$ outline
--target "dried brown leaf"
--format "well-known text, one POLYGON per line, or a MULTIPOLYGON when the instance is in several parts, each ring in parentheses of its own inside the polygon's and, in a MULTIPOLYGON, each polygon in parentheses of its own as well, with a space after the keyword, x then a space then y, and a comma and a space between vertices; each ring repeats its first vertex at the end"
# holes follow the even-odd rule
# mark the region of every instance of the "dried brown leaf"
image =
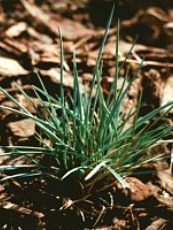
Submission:
POLYGON ((169 170, 165 170, 163 171, 159 171, 158 170, 157 175, 159 179, 159 182, 163 189, 164 189, 169 192, 169 193, 173 195, 173 177, 170 173, 169 170))
POLYGON ((62 31, 63 37, 68 40, 75 40, 81 38, 90 34, 94 34, 94 32, 78 22, 76 22, 72 20, 63 18, 58 22, 51 17, 51 16, 35 5, 29 2, 30 1, 21 0, 25 8, 31 16, 35 18, 38 22, 40 22, 46 27, 54 34, 57 36, 59 36, 59 32, 58 25, 61 27, 62 31))
POLYGON ((0 75, 5 76, 11 77, 12 76, 24 75, 28 74, 28 71, 23 68, 16 60, 5 57, 0 57, 0 75))
POLYGON ((129 193, 129 195, 132 201, 137 202, 143 201, 151 197, 156 197, 158 196, 158 192, 160 191, 159 187, 156 186, 150 183, 145 184, 141 181, 138 179, 134 177, 127 177, 126 180, 129 185, 133 189, 128 191, 129 193))
MULTIPOLYGON (((48 76, 53 83, 59 84, 60 82, 60 69, 56 68, 52 68, 48 70, 40 70, 40 73, 44 76, 48 76)), ((66 72, 64 72, 64 82, 63 80, 64 86, 70 87, 73 87, 73 79, 71 75, 70 75, 66 72)))
MULTIPOLYGON (((166 80, 164 85, 163 88, 163 92, 161 96, 161 104, 164 105, 173 100, 173 75, 170 75, 166 80)), ((173 114, 173 108, 171 111, 168 112, 173 114)))
POLYGON ((27 138, 28 137, 33 136, 35 132, 35 124, 33 120, 29 119, 24 119, 22 120, 8 123, 7 127, 10 129, 14 136, 27 138))
POLYGON ((13 25, 5 31, 5 34, 6 36, 11 38, 12 37, 18 37, 22 32, 26 31, 27 27, 27 26, 26 22, 19 22, 13 25))

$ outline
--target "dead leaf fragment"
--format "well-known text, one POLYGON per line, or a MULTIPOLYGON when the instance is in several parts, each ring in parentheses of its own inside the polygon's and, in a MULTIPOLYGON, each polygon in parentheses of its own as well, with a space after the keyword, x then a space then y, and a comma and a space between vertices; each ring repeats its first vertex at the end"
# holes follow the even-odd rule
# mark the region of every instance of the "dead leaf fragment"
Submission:
MULTIPOLYGON (((133 50, 132 47, 132 43, 126 42, 128 41, 120 40, 119 43, 119 54, 121 58, 126 57, 129 52, 132 49, 132 51, 132 52, 137 53, 145 52, 145 56, 147 51, 147 53, 154 53, 155 56, 162 55, 167 55, 165 50, 162 48, 155 47, 151 46, 147 46, 140 44, 135 44, 133 48, 133 50)), ((114 56, 115 54, 115 46, 116 42, 115 39, 113 39, 105 45, 104 53, 108 55, 114 56)), ((136 60, 139 62, 141 62, 141 59, 140 61, 136 60)))
MULTIPOLYGON (((49 77, 53 84, 54 83, 59 84, 60 82, 60 69, 56 68, 52 68, 48 70, 40 70, 41 75, 48 77, 49 77)), ((65 71, 64 70, 64 75, 63 84, 64 86, 72 88, 73 86, 73 76, 69 73, 65 71)), ((82 79, 80 78, 79 78, 79 84, 81 92, 82 93, 83 93, 88 90, 88 88, 86 84, 85 87, 82 83, 82 79)))
MULTIPOLYGON (((163 93, 161 97, 162 103, 161 101, 161 105, 164 105, 172 101, 173 99, 173 75, 169 76, 166 81, 163 88, 163 93)), ((172 108, 169 112, 169 113, 173 113, 173 109, 172 108)))
POLYGON ((68 40, 75 40, 80 38, 84 38, 86 36, 88 37, 90 35, 94 35, 94 32, 91 30, 90 30, 83 25, 78 22, 73 21, 68 19, 64 19, 60 21, 59 24, 62 29, 62 33, 63 37, 67 39, 68 40))
POLYGON ((53 42, 53 40, 48 35, 41 33, 40 33, 37 31, 32 27, 28 27, 27 30, 28 34, 32 37, 41 42, 45 44, 45 43, 48 44, 52 44, 53 42))
POLYGON ((0 205, 0 207, 4 207, 2 208, 10 210, 15 210, 22 214, 26 214, 27 215, 29 214, 35 216, 39 218, 42 218, 44 216, 43 213, 35 211, 34 212, 30 209, 20 206, 14 203, 12 203, 8 201, 3 201, 0 205))
POLYGON ((151 197, 157 197, 157 195, 160 189, 156 186, 150 183, 145 184, 141 181, 138 179, 134 177, 127 177, 126 180, 128 184, 129 184, 132 189, 133 190, 129 190, 129 195, 132 201, 135 202, 140 202, 145 200, 151 197))
POLYGON ((5 35, 8 37, 12 38, 13 37, 17 37, 23 32, 27 29, 27 24, 24 22, 20 22, 18 23, 17 23, 13 25, 5 31, 5 35))
POLYGON ((35 124, 33 120, 29 119, 25 119, 23 120, 12 122, 10 122, 7 126, 12 132, 15 136, 22 137, 26 138, 27 137, 33 136, 35 131, 35 124))
MULTIPOLYGON (((54 83, 59 84, 60 82, 60 69, 56 68, 52 68, 48 70, 40 70, 40 72, 42 75, 50 77, 51 81, 54 83)), ((72 76, 68 75, 65 71, 64 76, 64 80, 63 82, 65 86, 69 87, 73 87, 73 80, 72 76)))
POLYGON ((16 60, 5 57, 0 57, 0 75, 5 76, 11 77, 12 76, 24 75, 28 74, 28 70, 27 72, 16 60))
POLYGON ((73 21, 68 19, 62 19, 58 22, 55 20, 49 15, 41 9, 35 5, 29 2, 30 1, 21 0, 25 8, 31 16, 35 18, 36 20, 40 22, 45 26, 54 34, 57 36, 59 36, 59 32, 58 25, 61 27, 62 31, 63 37, 68 40, 75 40, 81 38, 90 34, 94 34, 94 32, 92 30, 88 29, 83 25, 82 25, 78 22, 73 21))
POLYGON ((4 39, 5 44, 10 48, 7 49, 11 49, 12 54, 13 52, 17 54, 18 53, 20 55, 27 52, 28 50, 28 46, 17 39, 7 38, 4 39))
POLYGON ((26 110, 33 114, 37 113, 36 109, 34 108, 38 108, 40 104, 39 99, 30 97, 30 101, 31 99, 33 104, 32 106, 31 104, 25 96, 21 94, 18 94, 17 97, 18 102, 24 107, 26 108, 24 109, 28 109, 26 110))
POLYGON ((169 170, 165 170, 163 171, 158 171, 157 175, 159 179, 159 182, 163 189, 164 189, 169 192, 169 193, 173 195, 173 177, 170 173, 169 170))
POLYGON ((163 230, 167 229, 167 223, 168 221, 167 220, 162 218, 159 218, 155 220, 144 230, 157 230, 155 229, 163 230))

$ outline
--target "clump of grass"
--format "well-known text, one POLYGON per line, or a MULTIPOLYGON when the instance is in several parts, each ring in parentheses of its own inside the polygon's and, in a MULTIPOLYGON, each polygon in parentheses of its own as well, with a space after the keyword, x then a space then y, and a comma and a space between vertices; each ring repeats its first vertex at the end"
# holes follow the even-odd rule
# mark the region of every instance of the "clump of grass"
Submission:
MULTIPOLYGON (((145 163, 158 159, 161 155, 151 157, 146 154, 147 149, 150 148, 160 140, 163 140, 173 129, 170 125, 164 124, 157 125, 167 111, 173 106, 173 101, 150 112, 142 117, 138 116, 140 108, 140 99, 135 112, 130 111, 126 114, 121 111, 123 100, 127 92, 141 68, 142 63, 130 78, 128 85, 125 84, 129 74, 127 70, 121 89, 117 91, 117 83, 120 69, 118 59, 119 22, 116 43, 116 53, 114 82, 113 83, 108 96, 104 95, 101 84, 102 80, 102 55, 113 13, 112 11, 101 45, 96 63, 90 88, 83 93, 81 92, 78 75, 75 51, 73 54, 73 91, 68 98, 65 96, 63 82, 64 77, 63 70, 63 45, 62 36, 60 36, 61 44, 61 70, 60 97, 54 97, 50 95, 38 74, 38 78, 40 82, 41 88, 35 86, 33 89, 42 109, 42 114, 27 94, 20 86, 19 89, 24 96, 37 112, 37 116, 31 113, 3 88, 0 89, 18 108, 11 108, 0 104, 0 108, 8 110, 22 117, 29 118, 33 120, 40 131, 35 134, 40 144, 39 146, 14 146, 2 147, 7 150, 0 155, 21 156, 25 157, 27 163, 23 164, 7 165, 0 166, 0 171, 5 171, 14 170, 14 174, 2 178, 1 181, 18 177, 25 177, 43 175, 63 180, 71 175, 76 175, 79 180, 89 184, 90 190, 97 184, 109 177, 114 179, 109 181, 119 181, 125 189, 129 186, 124 178, 145 163), (50 166, 44 162, 40 156, 51 156, 54 160, 54 164, 50 166), (132 117, 135 117, 132 125, 125 129, 126 125, 132 117), (24 173, 15 173, 17 169, 23 168, 24 173)), ((112 184, 108 184, 104 189, 112 184)))

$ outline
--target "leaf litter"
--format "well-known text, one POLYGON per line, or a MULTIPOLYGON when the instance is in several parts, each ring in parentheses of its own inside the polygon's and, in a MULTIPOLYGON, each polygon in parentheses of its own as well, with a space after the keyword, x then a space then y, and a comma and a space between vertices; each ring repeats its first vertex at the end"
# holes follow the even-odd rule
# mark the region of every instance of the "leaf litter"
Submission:
MULTIPOLYGON (((72 52, 76 48, 81 88, 84 81, 89 85, 99 45, 99 38, 105 29, 93 26, 90 9, 87 1, 53 1, 49 0, 42 2, 20 0, 12 3, 14 13, 10 11, 8 4, 4 0, 0 6, 0 30, 1 34, 0 49, 0 84, 11 91, 19 98, 21 103, 33 112, 33 107, 25 102, 14 86, 16 82, 29 91, 31 84, 38 85, 32 73, 34 67, 39 69, 42 77, 47 84, 49 90, 55 93, 60 81, 59 69, 60 65, 59 48, 57 41, 59 34, 57 24, 61 26, 63 33, 65 56, 64 68, 65 72, 65 85, 68 90, 73 87, 71 74, 72 52)), ((173 32, 172 27, 173 7, 165 1, 155 6, 143 2, 144 8, 138 3, 133 9, 135 13, 127 18, 122 14, 121 23, 122 37, 120 41, 120 62, 124 60, 136 35, 140 37, 127 61, 131 67, 130 71, 134 72, 143 55, 145 58, 141 73, 128 93, 123 110, 127 110, 129 106, 134 108, 141 89, 143 89, 142 102, 147 104, 145 109, 146 111, 172 100, 172 75, 173 69, 172 39, 173 32)), ((92 223, 96 223, 96 229, 161 229, 162 224, 168 230, 172 223, 173 201, 171 177, 170 172, 163 170, 147 177, 143 176, 135 176, 127 179, 134 186, 134 190, 125 195, 120 187, 114 198, 108 197, 96 207, 86 202, 86 206, 90 212, 86 217, 92 216, 87 225, 91 227, 92 223), (114 203, 105 215, 104 202, 109 202, 109 198, 114 203)), ((29 222, 33 222, 41 229, 57 229, 63 226, 70 226, 75 220, 78 224, 74 225, 74 229, 81 229, 82 215, 82 207, 76 207, 64 214, 62 210, 59 214, 56 207, 63 207, 68 201, 68 194, 64 195, 64 191, 59 191, 59 184, 55 184, 54 180, 48 181, 29 180, 24 182, 15 179, 0 189, 0 197, 1 203, 0 212, 4 219, 0 218, 0 225, 2 229, 19 226, 26 230, 29 222), (31 192, 40 197, 39 201, 43 205, 44 209, 38 206, 37 198, 32 197, 31 192), (56 186, 58 192, 52 195, 51 188, 56 186), (12 222, 6 217, 11 214, 12 222), (62 192, 64 198, 58 197, 62 192), (19 220, 22 214, 24 220, 19 220), (26 193, 28 198, 25 204, 26 193), (36 191, 38 186, 40 190, 36 191)), ((34 125, 27 120, 20 120, 12 114, 5 114, 1 116, 0 131, 0 143, 16 144, 22 136, 27 142, 33 142, 32 136, 35 130, 34 125)), ((104 70, 103 88, 105 92, 109 90, 112 78, 111 69, 114 62, 115 48, 115 28, 111 28, 103 56, 105 66, 104 70)), ((80 183, 76 182, 73 190, 82 190, 80 183)), ((161 151, 168 151, 169 156, 170 143, 161 151)), ((164 167, 169 168, 169 161, 164 160, 164 167)), ((9 161, 20 162, 20 159, 7 159, 9 161)), ((167 122, 172 122, 172 117, 167 117, 167 122)), ((148 164, 148 169, 153 170, 153 166, 148 164)), ((5 101, 0 94, 0 102, 5 101)), ((63 185, 63 190, 67 190, 67 185, 63 185)), ((0 155, 0 161, 3 166, 3 160, 0 155)))

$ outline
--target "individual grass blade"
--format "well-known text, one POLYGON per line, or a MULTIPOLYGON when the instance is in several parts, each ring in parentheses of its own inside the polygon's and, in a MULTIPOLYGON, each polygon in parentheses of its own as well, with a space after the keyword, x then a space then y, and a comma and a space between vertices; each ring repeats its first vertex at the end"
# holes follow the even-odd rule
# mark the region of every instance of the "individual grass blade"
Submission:
POLYGON ((23 173, 15 174, 10 176, 6 176, 6 177, 0 179, 0 182, 4 182, 10 180, 18 178, 22 178, 33 177, 40 176, 43 174, 40 172, 36 172, 38 173, 23 173))

